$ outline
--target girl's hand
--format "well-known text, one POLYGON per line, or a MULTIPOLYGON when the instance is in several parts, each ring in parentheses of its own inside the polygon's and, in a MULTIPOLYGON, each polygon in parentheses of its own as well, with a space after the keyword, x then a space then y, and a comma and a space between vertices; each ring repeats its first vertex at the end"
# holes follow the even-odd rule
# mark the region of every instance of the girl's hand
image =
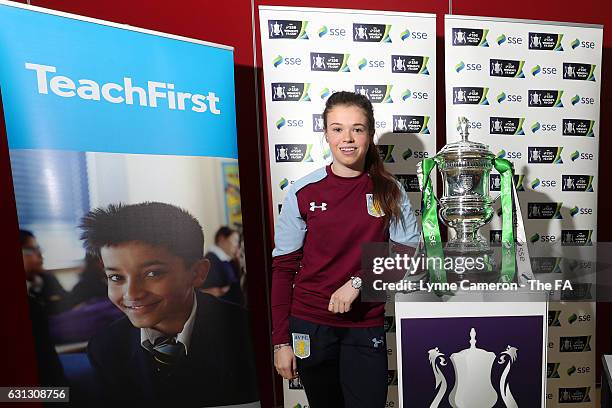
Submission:
POLYGON ((331 297, 328 307, 328 311, 335 313, 344 313, 349 311, 353 302, 359 295, 359 290, 352 287, 350 279, 341 287, 334 292, 331 297))
POLYGON ((288 379, 292 379, 297 377, 297 367, 296 358, 290 345, 282 347, 274 352, 274 364, 277 371, 283 378, 288 379))

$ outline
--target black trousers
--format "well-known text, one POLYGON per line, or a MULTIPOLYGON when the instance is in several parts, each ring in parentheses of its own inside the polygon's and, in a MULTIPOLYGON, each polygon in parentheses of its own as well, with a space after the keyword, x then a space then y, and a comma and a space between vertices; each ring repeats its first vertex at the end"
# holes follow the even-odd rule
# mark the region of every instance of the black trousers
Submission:
POLYGON ((333 327, 318 324, 290 317, 290 333, 307 334, 310 338, 310 355, 305 358, 297 358, 297 369, 311 408, 384 408, 386 402, 388 369, 387 353, 384 326, 369 328, 355 328, 333 327))

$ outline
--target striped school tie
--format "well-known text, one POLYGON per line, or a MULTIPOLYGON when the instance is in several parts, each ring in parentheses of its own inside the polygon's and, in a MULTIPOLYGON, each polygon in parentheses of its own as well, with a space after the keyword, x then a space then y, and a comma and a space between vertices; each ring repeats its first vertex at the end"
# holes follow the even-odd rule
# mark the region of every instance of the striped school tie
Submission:
POLYGON ((166 366, 170 366, 186 356, 186 352, 184 344, 177 341, 175 337, 158 337, 152 345, 149 340, 145 340, 143 345, 152 355, 157 362, 166 366))

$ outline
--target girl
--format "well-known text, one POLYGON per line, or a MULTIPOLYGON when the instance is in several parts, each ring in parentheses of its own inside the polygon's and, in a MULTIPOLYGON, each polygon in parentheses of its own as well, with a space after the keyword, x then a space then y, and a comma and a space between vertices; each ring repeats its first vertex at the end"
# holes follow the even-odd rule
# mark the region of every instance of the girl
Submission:
POLYGON ((283 204, 275 233, 275 248, 273 254, 272 301, 274 359, 277 372, 289 380, 299 374, 311 407, 357 407, 376 408, 385 406, 387 390, 387 353, 384 328, 384 303, 362 302, 359 298, 362 281, 361 260, 362 243, 391 241, 416 248, 420 237, 415 218, 406 194, 398 182, 385 169, 374 142, 375 125, 372 104, 365 96, 349 92, 336 92, 328 99, 323 114, 325 135, 333 157, 332 164, 307 175, 292 185, 283 204))

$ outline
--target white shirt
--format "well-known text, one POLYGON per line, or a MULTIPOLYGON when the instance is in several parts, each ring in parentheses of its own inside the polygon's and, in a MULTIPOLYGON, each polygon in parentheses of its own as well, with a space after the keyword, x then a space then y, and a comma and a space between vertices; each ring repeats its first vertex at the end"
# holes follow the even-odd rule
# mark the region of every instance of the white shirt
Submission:
POLYGON ((209 251, 216 255, 221 261, 227 262, 232 260, 232 259, 224 250, 219 247, 215 245, 211 245, 209 248, 209 251))
MULTIPOLYGON (((197 298, 194 291, 193 298, 193 304, 192 308, 191 313, 184 326, 182 331, 176 335, 176 340, 184 344, 185 348, 186 354, 188 354, 193 326, 194 324, 197 306, 197 298)), ((153 345, 155 341, 158 337, 166 337, 167 335, 155 329, 151 328, 142 328, 140 332, 141 336, 141 344, 145 349, 144 342, 148 340, 153 345)))

